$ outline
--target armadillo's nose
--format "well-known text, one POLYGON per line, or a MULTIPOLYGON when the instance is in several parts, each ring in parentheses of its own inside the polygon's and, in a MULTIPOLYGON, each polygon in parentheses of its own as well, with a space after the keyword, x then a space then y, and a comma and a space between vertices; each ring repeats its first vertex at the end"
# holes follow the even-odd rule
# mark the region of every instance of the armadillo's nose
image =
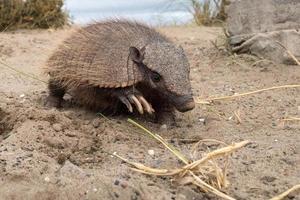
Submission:
POLYGON ((195 103, 193 97, 187 96, 189 97, 183 96, 178 98, 175 106, 178 111, 182 112, 186 112, 191 110, 195 108, 195 103))

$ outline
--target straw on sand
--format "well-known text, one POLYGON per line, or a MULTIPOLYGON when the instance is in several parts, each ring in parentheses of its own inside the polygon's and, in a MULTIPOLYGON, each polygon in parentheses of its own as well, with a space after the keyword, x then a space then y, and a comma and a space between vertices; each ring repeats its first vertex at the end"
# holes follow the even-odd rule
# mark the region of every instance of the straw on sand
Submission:
MULTIPOLYGON (((136 126, 155 139, 162 144, 180 160, 185 164, 180 168, 166 169, 149 167, 137 162, 133 162, 121 156, 114 152, 113 155, 126 163, 130 165, 132 170, 141 173, 150 175, 161 176, 170 176, 181 179, 180 183, 185 185, 188 184, 193 184, 199 187, 205 192, 210 192, 224 199, 229 200, 235 200, 234 198, 220 191, 222 189, 227 187, 228 183, 226 175, 227 174, 228 160, 230 154, 250 143, 249 141, 244 141, 229 145, 223 142, 217 140, 211 139, 200 140, 194 147, 194 152, 197 146, 202 142, 212 142, 224 145, 226 146, 208 153, 199 160, 192 161, 186 158, 180 151, 163 139, 160 135, 153 133, 141 125, 134 121, 130 119, 127 121, 136 126), (216 161, 217 158, 225 158, 225 167, 221 168, 216 161)), ((300 185, 297 185, 283 193, 269 200, 280 200, 282 199, 292 192, 300 189, 300 185)))
MULTIPOLYGON (((132 162, 123 157, 119 155, 115 152, 113 155, 118 158, 130 165, 132 170, 142 173, 150 175, 163 176, 171 176, 176 177, 181 179, 183 184, 193 184, 199 187, 206 192, 210 192, 224 199, 231 200, 235 199, 220 191, 220 190, 228 186, 228 183, 226 175, 227 166, 227 162, 225 164, 223 168, 219 166, 216 159, 221 158, 226 158, 223 160, 227 161, 228 160, 229 155, 235 151, 243 147, 249 143, 249 141, 244 141, 230 145, 224 147, 208 153, 205 156, 198 160, 192 161, 188 159, 178 150, 161 137, 160 135, 153 133, 133 120, 129 119, 127 121, 141 129, 146 133, 158 141, 162 144, 180 160, 185 164, 181 168, 167 169, 161 169, 149 167, 137 162, 132 162)), ((215 142, 218 142, 215 140, 208 140, 215 142)), ((225 143, 219 142, 218 143, 224 144, 225 143)), ((204 140, 199 142, 205 142, 204 140)))
POLYGON ((300 88, 300 84, 297 84, 293 85, 287 85, 277 86, 261 89, 253 91, 237 94, 236 94, 229 96, 212 97, 204 98, 196 98, 195 101, 198 104, 209 104, 214 101, 219 100, 233 99, 234 98, 241 97, 245 96, 259 93, 271 90, 281 89, 288 88, 300 88))
POLYGON ((281 120, 283 121, 300 121, 300 117, 288 117, 283 119, 281 120))
POLYGON ((297 185, 296 185, 286 191, 279 195, 275 197, 274 197, 271 199, 269 200, 280 200, 284 198, 290 194, 291 193, 295 191, 300 189, 300 184, 299 184, 297 185))
POLYGON ((12 67, 9 65, 5 63, 0 60, 0 67, 4 67, 13 71, 24 76, 32 79, 35 80, 39 81, 39 82, 47 84, 47 81, 45 81, 32 74, 28 73, 26 73, 14 67, 12 67))
POLYGON ((288 48, 278 41, 275 42, 277 43, 283 48, 284 48, 289 55, 296 63, 296 64, 300 66, 300 62, 299 61, 294 55, 288 48))

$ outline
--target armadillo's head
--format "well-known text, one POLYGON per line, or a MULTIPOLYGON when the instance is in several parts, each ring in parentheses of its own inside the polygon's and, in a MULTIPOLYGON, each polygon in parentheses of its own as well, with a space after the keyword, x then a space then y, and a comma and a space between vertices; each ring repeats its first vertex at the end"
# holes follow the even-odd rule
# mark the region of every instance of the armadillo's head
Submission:
POLYGON ((189 75, 190 71, 190 68, 188 60, 184 53, 182 47, 169 43, 152 43, 140 50, 134 47, 130 47, 131 54, 131 58, 135 60, 144 66, 144 73, 145 79, 150 87, 154 88, 163 95, 174 105, 177 110, 181 112, 185 112, 193 109, 195 105, 192 93, 189 75))

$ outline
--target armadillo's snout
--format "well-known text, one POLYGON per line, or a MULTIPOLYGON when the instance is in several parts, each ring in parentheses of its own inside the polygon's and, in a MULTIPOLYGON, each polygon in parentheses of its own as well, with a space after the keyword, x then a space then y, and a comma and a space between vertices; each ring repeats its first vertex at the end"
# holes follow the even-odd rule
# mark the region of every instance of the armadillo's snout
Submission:
POLYGON ((176 109, 181 112, 186 112, 191 110, 195 108, 195 103, 193 97, 189 96, 184 96, 180 97, 177 97, 175 103, 174 101, 176 109))

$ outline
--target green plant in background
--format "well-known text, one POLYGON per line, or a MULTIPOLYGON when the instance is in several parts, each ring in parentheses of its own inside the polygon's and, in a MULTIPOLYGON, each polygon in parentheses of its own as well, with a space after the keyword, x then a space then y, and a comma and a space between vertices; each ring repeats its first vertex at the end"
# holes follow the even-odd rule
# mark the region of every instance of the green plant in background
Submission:
POLYGON ((227 15, 225 11, 225 8, 228 4, 229 6, 229 0, 214 0, 215 4, 217 8, 218 12, 216 16, 216 20, 217 19, 224 22, 227 18, 227 15))
POLYGON ((22 0, 0 0, 0 30, 4 30, 6 29, 12 24, 18 23, 21 19, 23 6, 22 0))
POLYGON ((29 29, 38 28, 58 28, 63 26, 68 23, 68 16, 66 12, 62 9, 64 1, 62 0, 0 0, 0 29, 1 31, 17 29, 18 28, 31 28, 29 29))
POLYGON ((189 10, 193 16, 194 20, 194 22, 198 25, 203 25, 207 26, 224 22, 225 21, 227 17, 225 11, 225 6, 228 5, 228 0, 189 0, 190 2, 190 8, 189 10))

